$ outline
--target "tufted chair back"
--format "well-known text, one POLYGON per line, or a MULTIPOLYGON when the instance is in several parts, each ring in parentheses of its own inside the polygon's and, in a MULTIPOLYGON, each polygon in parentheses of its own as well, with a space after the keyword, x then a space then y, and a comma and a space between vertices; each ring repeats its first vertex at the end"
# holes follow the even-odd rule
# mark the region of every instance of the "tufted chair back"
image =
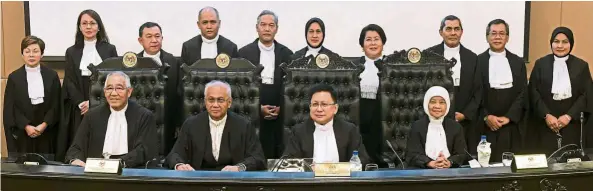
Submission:
POLYGON ((166 128, 164 128, 164 87, 167 77, 165 74, 169 67, 168 65, 160 66, 151 58, 137 58, 137 63, 133 66, 127 66, 123 64, 123 57, 113 57, 105 60, 97 66, 89 65, 89 69, 92 71, 90 89, 90 98, 89 102, 91 108, 98 105, 107 104, 103 90, 106 78, 108 74, 114 71, 121 71, 130 77, 130 80, 133 91, 130 99, 142 106, 153 112, 156 121, 158 138, 157 143, 158 151, 159 155, 167 155, 164 152, 164 137, 166 128))
MULTIPOLYGON (((408 57, 408 52, 414 49, 397 51, 393 54, 388 56, 384 59, 384 63, 380 69, 380 88, 379 92, 382 107, 381 112, 382 126, 384 139, 389 141, 403 161, 405 157, 406 146, 411 124, 415 121, 426 115, 423 108, 423 101, 425 92, 432 86, 442 86, 448 90, 453 101, 453 84, 451 76, 451 68, 454 64, 454 61, 449 61, 442 56, 433 52, 425 51, 421 53, 420 60, 416 63, 411 63, 408 57)), ((385 161, 393 162, 394 165, 401 165, 389 147, 385 147, 383 156, 385 161)), ((419 49, 415 49, 419 53, 419 49)))
POLYGON ((259 134, 259 118, 260 114, 259 91, 259 85, 256 74, 258 68, 246 59, 240 58, 232 58, 226 67, 222 68, 218 66, 215 59, 202 59, 190 66, 182 65, 182 69, 186 75, 183 77, 184 95, 184 119, 197 114, 206 110, 204 96, 206 84, 213 80, 219 80, 228 83, 231 87, 232 106, 229 110, 244 117, 248 120, 255 129, 257 134, 259 134))
POLYGON ((310 88, 315 84, 324 83, 332 85, 337 93, 337 102, 339 106, 337 117, 353 123, 357 126, 359 125, 359 101, 360 97, 359 76, 363 68, 337 55, 331 54, 327 55, 328 60, 323 59, 325 54, 320 54, 315 58, 312 56, 305 57, 294 60, 289 64, 285 63, 280 66, 286 74, 284 81, 284 109, 282 110, 285 117, 283 122, 285 129, 285 137, 290 137, 291 128, 309 118, 309 113, 310 95, 307 95, 310 88))

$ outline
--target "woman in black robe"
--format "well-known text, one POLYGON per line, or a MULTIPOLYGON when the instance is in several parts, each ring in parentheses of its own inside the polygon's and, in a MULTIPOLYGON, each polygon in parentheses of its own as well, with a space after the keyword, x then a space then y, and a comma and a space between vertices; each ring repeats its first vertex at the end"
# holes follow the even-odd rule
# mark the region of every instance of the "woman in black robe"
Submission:
POLYGON ((319 18, 314 17, 310 19, 306 24, 305 31, 306 40, 308 46, 301 49, 296 52, 292 55, 291 60, 294 60, 299 58, 306 57, 311 55, 315 57, 319 54, 325 54, 329 56, 332 55, 339 58, 339 55, 324 47, 323 44, 325 37, 325 26, 323 21, 319 18))
POLYGON ((21 43, 21 52, 25 64, 10 74, 8 78, 4 99, 4 125, 8 139, 14 138, 15 142, 11 147, 16 148, 16 153, 37 153, 43 155, 49 160, 53 160, 53 155, 55 152, 56 127, 58 123, 60 115, 60 82, 57 73, 51 69, 39 64, 43 55, 45 47, 44 41, 34 36, 28 36, 23 39, 21 43))
POLYGON ((65 55, 66 64, 63 85, 64 112, 63 117, 62 129, 59 135, 58 151, 57 155, 58 159, 62 159, 75 134, 84 114, 88 111, 90 106, 89 101, 90 76, 91 74, 87 67, 91 64, 98 65, 104 60, 111 57, 118 57, 116 47, 110 43, 104 26, 98 13, 89 9, 81 12, 78 17, 75 44, 67 49, 65 55))
POLYGON ((531 128, 533 128, 533 132, 537 132, 539 140, 536 140, 540 152, 544 152, 549 155, 561 147, 571 144, 579 145, 581 136, 580 131, 581 124, 580 119, 581 112, 586 112, 586 104, 587 92, 591 85, 591 78, 588 63, 570 53, 575 43, 572 31, 568 28, 564 27, 558 27, 553 31, 550 42, 552 53, 537 60, 532 71, 529 85, 530 93, 530 104, 533 115, 531 128))

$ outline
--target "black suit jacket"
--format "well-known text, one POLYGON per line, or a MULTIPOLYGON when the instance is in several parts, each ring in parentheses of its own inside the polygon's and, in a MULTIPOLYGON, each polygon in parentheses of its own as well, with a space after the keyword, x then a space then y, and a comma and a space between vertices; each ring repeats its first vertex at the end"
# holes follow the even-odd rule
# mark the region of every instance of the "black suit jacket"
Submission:
MULTIPOLYGON (((254 129, 247 120, 232 112, 227 112, 227 120, 224 127, 222 140, 228 140, 229 142, 232 161, 231 165, 235 165, 241 163, 245 165, 248 171, 252 171, 265 169, 265 158, 258 138, 254 129)), ((209 114, 205 111, 197 115, 188 118, 184 123, 174 147, 167 157, 165 163, 169 168, 173 169, 176 164, 182 163, 191 165, 195 170, 199 169, 202 165, 206 148, 206 141, 210 140, 209 114)))
MULTIPOLYGON (((473 121, 478 118, 477 114, 479 105, 481 101, 479 97, 481 93, 481 86, 479 75, 476 75, 477 61, 477 55, 473 52, 462 45, 460 45, 461 72, 461 76, 459 88, 459 91, 454 93, 454 98, 452 101, 455 109, 450 110, 450 116, 454 116, 454 112, 459 112, 463 114, 467 120, 473 121)), ((444 42, 441 43, 427 49, 428 50, 441 55, 444 55, 444 42)))
MULTIPOLYGON (((283 81, 284 71, 280 68, 280 64, 285 63, 289 63, 291 58, 290 58, 293 53, 290 49, 283 45, 275 41, 274 40, 275 47, 274 51, 275 57, 274 80, 274 84, 271 85, 263 84, 260 87, 260 103, 263 105, 271 105, 280 106, 282 101, 283 81)), ((239 51, 239 56, 248 60, 256 66, 260 65, 260 50, 258 44, 259 39, 256 39, 255 41, 241 48, 239 51)))
MULTIPOLYGON (((430 168, 426 165, 433 160, 427 156, 425 152, 426 136, 428 130, 429 118, 426 116, 412 124, 407 143, 406 162, 410 166, 420 168, 430 168)), ((451 163, 452 167, 458 167, 466 161, 468 156, 465 154, 466 146, 465 139, 461 125, 453 120, 454 119, 445 118, 443 122, 443 126, 446 135, 447 147, 451 155, 448 159, 451 163)))
MULTIPOLYGON (((354 150, 359 150, 359 157, 363 165, 370 163, 370 159, 367 153, 360 134, 358 128, 353 124, 337 118, 334 118, 333 125, 336 143, 338 150, 340 162, 349 162, 354 150)), ((294 127, 292 131, 292 135, 288 144, 285 149, 284 154, 285 155, 292 158, 313 158, 314 154, 314 139, 313 135, 315 130, 315 125, 312 119, 308 118, 306 121, 294 127)))
MULTIPOLYGON (((197 61, 201 59, 201 52, 202 40, 201 35, 198 35, 183 43, 181 57, 184 63, 188 65, 193 65, 197 61)), ((235 58, 239 57, 237 45, 228 39, 221 35, 220 35, 217 42, 217 46, 218 54, 223 53, 228 54, 231 58, 235 58)))
MULTIPOLYGON (((40 124, 33 124, 32 119, 34 115, 33 106, 29 97, 27 75, 24 64, 23 66, 11 73, 8 77, 4 98, 4 108, 3 115, 6 138, 7 138, 7 147, 10 152, 16 152, 16 146, 11 132, 24 131, 26 125, 31 125, 36 126, 40 124)), ((47 124, 46 132, 55 131, 54 126, 58 123, 60 116, 60 110, 61 104, 60 99, 61 85, 57 73, 51 69, 41 65, 40 70, 43 81, 44 89, 44 108, 43 108, 45 115, 43 119, 47 124)))
MULTIPOLYGON (((139 105, 133 101, 129 100, 127 109, 125 113, 128 128, 127 132, 128 138, 128 153, 120 157, 125 163, 127 167, 144 167, 145 163, 157 156, 158 149, 156 143, 157 138, 156 127, 156 121, 151 111, 139 105)), ((88 158, 103 158, 102 154, 109 117, 111 113, 110 106, 104 104, 93 108, 85 115, 76 134, 74 141, 66 153, 65 162, 70 162, 71 160, 78 159, 84 161, 88 158)))

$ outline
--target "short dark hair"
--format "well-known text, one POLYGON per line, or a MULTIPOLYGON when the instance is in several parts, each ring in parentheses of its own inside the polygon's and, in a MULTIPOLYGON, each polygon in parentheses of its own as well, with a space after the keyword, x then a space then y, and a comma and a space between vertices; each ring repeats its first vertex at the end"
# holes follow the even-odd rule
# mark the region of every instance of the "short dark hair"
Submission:
POLYGON ((369 24, 362 29, 360 34, 359 41, 360 46, 363 47, 365 36, 366 38, 366 33, 369 31, 374 31, 378 33, 380 37, 383 44, 385 44, 387 39, 384 31, 379 25, 373 24, 369 24))
POLYGON ((505 28, 507 36, 510 34, 509 27, 508 23, 502 19, 497 19, 490 21, 487 26, 486 31, 486 35, 489 35, 490 34, 490 30, 492 25, 500 24, 504 24, 505 26, 505 28))
POLYGON ((23 37, 21 44, 21 54, 23 54, 25 49, 29 46, 34 44, 38 44, 40 48, 41 52, 41 56, 42 55, 44 54, 45 44, 43 40, 35 36, 28 36, 24 38, 23 37))
POLYGON ((337 94, 333 87, 327 84, 317 84, 310 88, 309 93, 309 100, 312 100, 313 94, 320 92, 326 92, 330 93, 331 96, 335 104, 336 102, 337 104, 337 94))
POLYGON ((455 20, 459 21, 460 27, 462 31, 463 29, 462 24, 460 19, 457 16, 453 15, 449 15, 445 17, 441 22, 440 26, 439 31, 442 31, 446 25, 445 22, 448 21, 455 21, 455 20))
POLYGON ((139 29, 139 37, 142 37, 143 33, 143 30, 146 28, 158 27, 161 33, 162 36, 162 30, 159 24, 152 22, 147 22, 143 24, 142 24, 139 29))

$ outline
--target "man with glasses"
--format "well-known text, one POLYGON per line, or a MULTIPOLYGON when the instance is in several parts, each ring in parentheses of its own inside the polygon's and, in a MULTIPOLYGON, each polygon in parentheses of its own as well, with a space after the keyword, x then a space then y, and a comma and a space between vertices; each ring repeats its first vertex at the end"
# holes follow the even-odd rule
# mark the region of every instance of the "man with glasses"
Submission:
POLYGON ((203 170, 228 171, 250 171, 261 170, 265 168, 265 158, 258 138, 250 122, 237 114, 228 111, 232 104, 231 91, 230 85, 224 82, 215 80, 206 84, 204 93, 205 97, 205 103, 207 111, 188 118, 184 123, 174 146, 171 152, 167 157, 165 164, 170 168, 183 171, 192 171, 195 169, 203 170))
POLYGON ((331 86, 326 84, 312 86, 309 93, 310 97, 310 118, 293 128, 293 133, 291 138, 285 149, 284 155, 293 158, 313 158, 314 163, 323 163, 348 162, 355 150, 359 151, 359 157, 363 165, 369 163, 369 159, 362 141, 359 131, 355 125, 344 120, 334 117, 338 110, 338 103, 336 102, 337 94, 331 86))
POLYGON ((156 128, 156 121, 151 111, 139 105, 133 101, 128 100, 132 93, 133 89, 131 86, 130 79, 126 74, 120 71, 116 71, 108 74, 104 87, 104 92, 107 103, 93 108, 85 115, 78 129, 73 143, 67 151, 65 160, 70 164, 80 166, 86 166, 85 162, 87 158, 120 158, 124 167, 143 167, 147 161, 155 158, 158 152, 156 142, 157 137, 156 128))

